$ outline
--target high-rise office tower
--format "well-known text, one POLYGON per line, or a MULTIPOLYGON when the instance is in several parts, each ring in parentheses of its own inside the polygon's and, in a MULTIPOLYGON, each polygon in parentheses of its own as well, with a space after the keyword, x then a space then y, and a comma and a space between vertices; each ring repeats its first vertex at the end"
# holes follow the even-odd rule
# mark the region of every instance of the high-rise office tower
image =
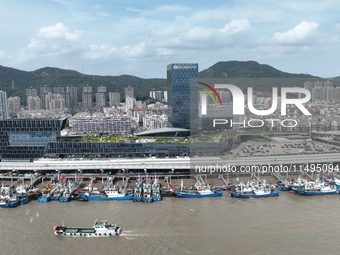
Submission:
POLYGON ((109 102, 110 106, 119 106, 120 104, 120 92, 109 92, 109 102))
POLYGON ((4 91, 0 90, 0 120, 8 119, 8 110, 7 93, 4 91))
POLYGON ((82 107, 86 110, 91 109, 92 107, 92 87, 91 87, 87 85, 88 86, 83 87, 82 98, 82 107))
MULTIPOLYGON (((77 93, 78 93, 77 87, 73 86, 68 86, 67 89, 67 93, 69 93, 70 107, 77 107, 78 105, 78 97, 77 93)), ((66 100, 67 102, 67 99, 66 100)))
POLYGON ((51 88, 50 87, 45 85, 46 86, 41 87, 40 90, 41 105, 42 109, 47 109, 46 106, 46 102, 45 98, 47 93, 51 92, 51 88))
POLYGON ((125 99, 128 97, 130 97, 134 98, 134 89, 132 86, 131 88, 129 84, 127 88, 126 86, 124 89, 125 99))
POLYGON ((190 128, 190 85, 193 79, 198 79, 198 64, 186 63, 179 63, 177 64, 169 64, 167 67, 167 80, 168 102, 168 124, 173 127, 182 128, 190 128))

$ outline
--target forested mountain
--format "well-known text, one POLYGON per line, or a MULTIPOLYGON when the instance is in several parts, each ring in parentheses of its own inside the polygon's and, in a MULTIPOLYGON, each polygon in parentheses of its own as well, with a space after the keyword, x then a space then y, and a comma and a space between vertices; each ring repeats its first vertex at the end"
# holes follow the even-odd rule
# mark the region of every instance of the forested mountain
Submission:
MULTIPOLYGON (((166 80, 161 78, 145 79, 130 75, 110 76, 88 75, 83 74, 76 71, 50 67, 42 68, 31 72, 23 71, 8 67, 0 66, 0 90, 6 91, 8 96, 20 96, 24 104, 25 101, 25 89, 31 87, 38 88, 45 85, 53 87, 58 86, 68 86, 73 85, 78 87, 79 99, 82 91, 82 87, 87 85, 92 86, 95 93, 97 86, 103 85, 107 87, 109 91, 120 91, 123 99, 124 87, 129 85, 135 88, 135 96, 139 99, 144 99, 148 98, 150 90, 166 90, 167 85, 166 80), (12 87, 12 82, 14 85, 14 90, 12 87)), ((254 61, 227 61, 223 62, 219 62, 199 73, 199 78, 226 78, 229 83, 237 85, 243 89, 252 86, 256 91, 271 92, 271 87, 292 86, 303 86, 304 81, 311 81, 322 80, 321 78, 306 74, 293 74, 280 71, 268 65, 258 63, 254 61)), ((339 79, 334 79, 335 83, 339 82, 339 79)))

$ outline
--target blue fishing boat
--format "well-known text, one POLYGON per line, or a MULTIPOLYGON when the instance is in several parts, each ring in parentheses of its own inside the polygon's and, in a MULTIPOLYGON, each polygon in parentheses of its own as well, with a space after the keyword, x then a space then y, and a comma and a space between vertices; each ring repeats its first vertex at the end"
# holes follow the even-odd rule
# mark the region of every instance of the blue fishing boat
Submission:
POLYGON ((131 200, 133 199, 133 195, 132 190, 126 190, 121 187, 118 187, 116 190, 115 186, 113 189, 104 190, 103 192, 94 192, 90 193, 88 192, 84 194, 79 193, 80 197, 84 199, 93 200, 131 200))
POLYGON ((269 184, 268 186, 265 180, 261 181, 260 182, 259 178, 257 182, 253 181, 248 181, 247 183, 241 182, 237 184, 233 190, 229 192, 229 193, 231 197, 244 198, 248 198, 255 197, 253 198, 260 197, 267 197, 278 196, 279 192, 275 189, 275 185, 270 186, 269 184))
POLYGON ((230 194, 231 197, 245 198, 249 198, 254 197, 254 198, 261 197, 266 197, 279 196, 279 192, 274 190, 275 189, 271 189, 269 192, 247 193, 243 193, 235 192, 231 191, 230 194))
POLYGON ((155 201, 161 201, 162 198, 160 186, 159 179, 156 179, 156 178, 152 180, 152 200, 155 201))
POLYGON ((293 180, 288 184, 289 190, 303 189, 308 182, 307 179, 303 179, 300 177, 296 178, 298 179, 293 180))
POLYGON ((51 197, 57 187, 56 186, 53 180, 50 180, 48 183, 43 185, 43 189, 41 191, 41 196, 38 197, 38 202, 45 203, 50 201, 51 199, 51 197))
POLYGON ((307 185, 302 189, 294 189, 295 192, 300 195, 305 195, 309 196, 316 195, 327 195, 338 194, 339 192, 335 186, 331 184, 322 183, 320 184, 312 184, 314 183, 307 185))
POLYGON ((143 184, 142 188, 143 192, 142 197, 143 203, 151 203, 153 201, 152 198, 152 187, 151 182, 149 178, 147 178, 143 180, 143 184))
POLYGON ((20 204, 20 200, 14 195, 11 193, 9 194, 1 194, 0 197, 0 207, 7 208, 16 207, 20 204))
POLYGON ((20 204, 25 204, 29 202, 29 197, 27 196, 18 196, 18 198, 20 202, 20 204))
POLYGON ((38 202, 45 203, 45 202, 49 202, 50 201, 50 197, 47 193, 47 195, 44 194, 39 197, 38 198, 38 202))
POLYGON ((76 190, 77 189, 78 189, 82 182, 82 180, 81 178, 71 181, 70 179, 68 187, 65 187, 63 192, 61 196, 59 197, 59 201, 62 202, 69 202, 71 198, 71 197, 76 190))
POLYGON ((290 187, 285 185, 286 184, 279 183, 281 184, 277 184, 276 186, 279 191, 289 191, 292 189, 290 187))
POLYGON ((188 188, 184 188, 183 185, 183 180, 181 180, 181 186, 179 189, 175 189, 170 186, 169 187, 170 190, 175 196, 183 198, 192 198, 213 197, 217 197, 222 196, 222 190, 218 187, 214 188, 209 185, 197 182, 194 187, 188 188))
POLYGON ((133 202, 142 202, 142 183, 139 178, 135 181, 135 185, 133 195, 133 202))

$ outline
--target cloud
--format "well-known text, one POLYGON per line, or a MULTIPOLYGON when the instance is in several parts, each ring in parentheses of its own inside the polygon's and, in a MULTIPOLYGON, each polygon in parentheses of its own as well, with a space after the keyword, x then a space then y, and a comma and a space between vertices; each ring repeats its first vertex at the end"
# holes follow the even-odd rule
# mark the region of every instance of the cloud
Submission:
POLYGON ((163 55, 164 53, 169 54, 173 53, 177 50, 204 50, 206 51, 222 49, 231 46, 241 39, 241 37, 249 32, 252 24, 246 19, 234 19, 220 28, 205 26, 194 26, 189 22, 180 26, 175 26, 175 25, 156 31, 150 35, 151 37, 149 41, 153 44, 151 45, 159 49, 162 49, 157 51, 163 55))
POLYGON ((139 58, 148 57, 152 54, 151 51, 153 51, 149 46, 147 42, 141 42, 135 46, 130 46, 128 45, 124 46, 119 50, 118 55, 122 58, 139 58))
POLYGON ((228 24, 226 24, 222 30, 219 31, 223 33, 224 34, 231 35, 246 31, 248 31, 249 30, 251 26, 250 22, 246 19, 233 19, 235 20, 231 20, 228 24))
POLYGON ((99 46, 93 44, 89 46, 89 49, 84 52, 83 57, 85 59, 89 59, 93 60, 98 59, 104 59, 108 58, 117 52, 117 48, 107 44, 103 44, 99 46))
POLYGON ((43 56, 44 57, 60 57, 77 53, 81 50, 81 40, 83 37, 83 32, 76 30, 72 31, 62 23, 58 23, 53 26, 49 26, 40 28, 38 34, 30 40, 29 44, 25 48, 21 50, 21 54, 25 54, 21 56, 21 60, 25 60, 25 56, 30 58, 35 57, 43 56))
POLYGON ((312 37, 316 35, 319 25, 319 24, 320 23, 303 21, 297 25, 293 28, 283 32, 276 32, 273 37, 272 40, 277 43, 280 44, 299 44, 308 43, 308 41, 313 38, 312 37))

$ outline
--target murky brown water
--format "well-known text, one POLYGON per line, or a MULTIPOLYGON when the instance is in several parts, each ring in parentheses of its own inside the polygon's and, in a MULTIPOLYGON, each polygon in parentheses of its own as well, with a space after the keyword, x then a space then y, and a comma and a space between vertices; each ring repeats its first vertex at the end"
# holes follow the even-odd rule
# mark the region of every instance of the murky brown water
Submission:
POLYGON ((340 195, 312 197, 304 197, 282 191, 279 197, 271 198, 244 199, 230 198, 228 193, 224 192, 223 197, 212 198, 190 199, 165 197, 163 201, 150 204, 136 203, 129 201, 94 201, 84 202, 74 201, 67 203, 52 201, 48 203, 40 203, 36 201, 11 209, 4 208, 0 209, 0 232, 1 254, 286 254, 290 253, 301 254, 325 254, 330 253, 337 254, 339 249, 338 240, 340 233, 340 224, 339 217, 340 195), (59 224, 63 221, 66 226, 91 227, 96 217, 117 223, 123 227, 123 234, 117 237, 99 238, 73 237, 63 237, 55 236, 53 232, 53 226, 59 224))

